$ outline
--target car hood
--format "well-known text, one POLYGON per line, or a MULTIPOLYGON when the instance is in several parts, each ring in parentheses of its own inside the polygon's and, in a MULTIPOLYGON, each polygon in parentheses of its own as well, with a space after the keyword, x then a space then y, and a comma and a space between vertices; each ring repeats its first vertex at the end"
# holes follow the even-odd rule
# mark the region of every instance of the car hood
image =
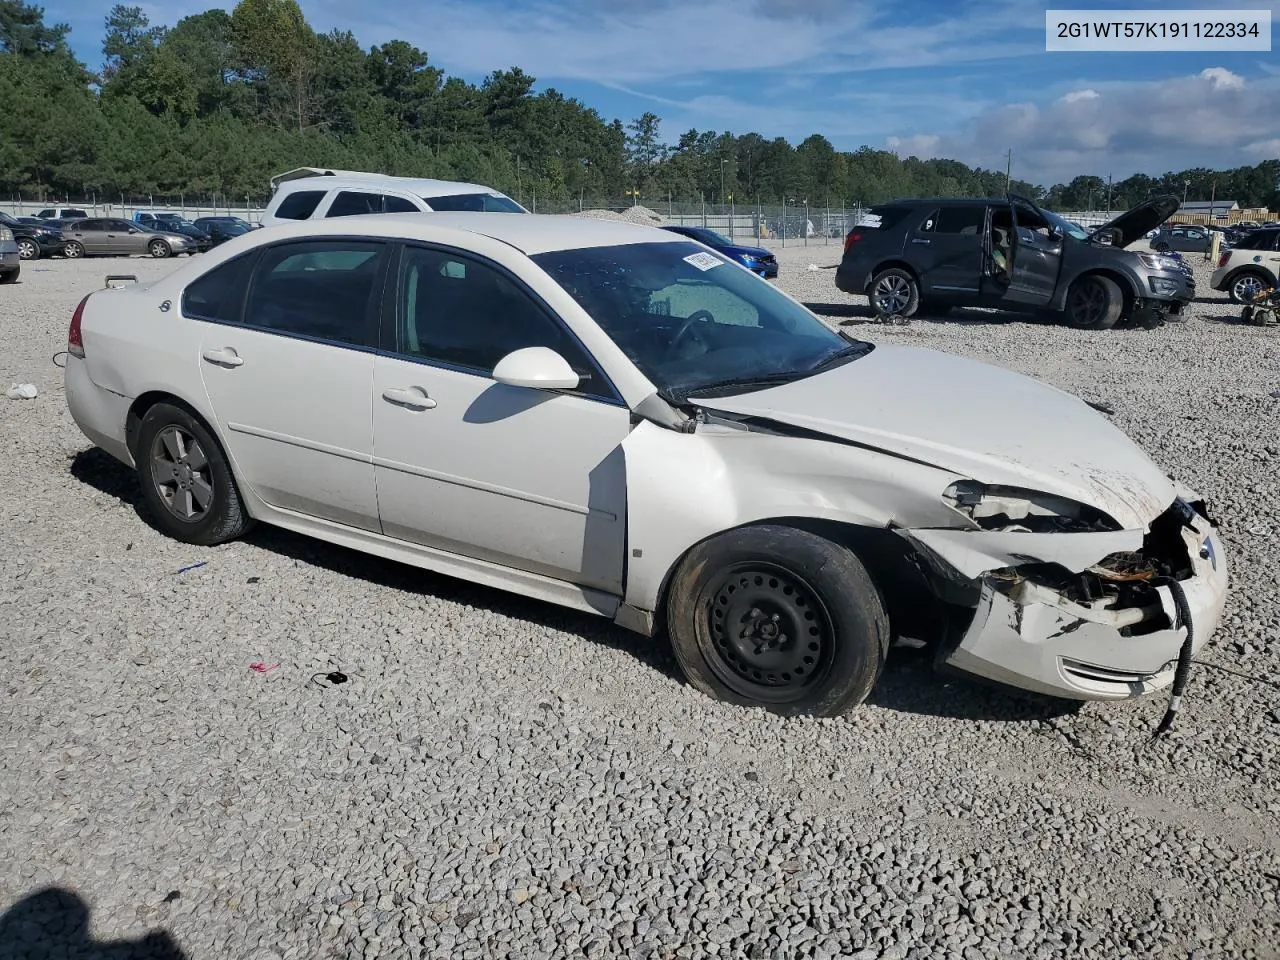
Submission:
POLYGON ((1120 231, 1120 236, 1114 246, 1121 248, 1126 247, 1166 222, 1180 207, 1180 200, 1174 194, 1154 197, 1135 207, 1120 214, 1102 226, 1098 230, 1110 229, 1120 231))
POLYGON ((986 484, 1019 487, 1069 498, 1103 510, 1126 529, 1144 529, 1174 501, 1178 491, 1172 480, 1121 430, 1078 398, 1026 376, 998 367, 923 348, 880 346, 863 357, 805 379, 749 393, 694 402, 707 409, 767 419, 933 465, 986 484))

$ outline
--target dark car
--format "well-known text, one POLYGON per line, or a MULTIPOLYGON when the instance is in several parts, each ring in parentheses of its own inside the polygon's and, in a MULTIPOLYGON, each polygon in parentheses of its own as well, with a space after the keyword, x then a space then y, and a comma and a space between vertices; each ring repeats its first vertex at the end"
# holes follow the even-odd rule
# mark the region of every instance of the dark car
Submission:
POLYGON ((696 240, 737 262, 753 272, 767 279, 772 279, 778 277, 778 266, 775 256, 767 249, 737 245, 714 230, 703 227, 666 226, 662 229, 696 240))
POLYGON ((196 227, 205 231, 209 236, 213 246, 217 246, 235 237, 252 232, 252 227, 237 218, 200 218, 193 222, 196 227))
POLYGON ((1198 253, 1203 253, 1209 250, 1214 232, 1224 233, 1224 240, 1231 240, 1221 228, 1196 225, 1176 225, 1164 225, 1150 240, 1150 247, 1158 252, 1174 251, 1198 253))
POLYGON ((0 223, 12 230, 22 260, 31 260, 62 253, 65 247, 65 241, 61 229, 46 224, 38 219, 35 224, 24 222, 29 218, 16 218, 4 213, 0 213, 0 223))
POLYGON ((1167 256, 1124 249, 1170 217, 1179 207, 1178 197, 1158 197, 1122 214, 1091 233, 1022 197, 1011 195, 1005 198, 959 199, 903 199, 873 207, 846 237, 844 254, 836 275, 836 286, 845 293, 867 295, 877 316, 910 316, 922 307, 970 306, 1048 312, 1079 328, 1106 330, 1124 318, 1151 328, 1180 315, 1195 296, 1194 281, 1182 264, 1167 256))
POLYGON ((179 216, 162 214, 144 219, 138 218, 134 222, 144 230, 158 233, 177 234, 187 237, 193 241, 197 252, 206 252, 214 246, 214 241, 208 232, 195 225, 193 222, 179 216))

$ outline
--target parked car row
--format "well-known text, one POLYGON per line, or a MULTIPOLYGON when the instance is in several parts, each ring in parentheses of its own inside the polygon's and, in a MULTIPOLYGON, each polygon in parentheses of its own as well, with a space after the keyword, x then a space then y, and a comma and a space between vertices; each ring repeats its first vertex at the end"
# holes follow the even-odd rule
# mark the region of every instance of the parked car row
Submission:
POLYGON ((193 221, 174 213, 137 213, 132 220, 108 217, 90 217, 78 208, 55 207, 42 210, 38 216, 16 217, 0 212, 0 223, 11 232, 21 260, 34 260, 42 257, 61 256, 71 259, 87 256, 117 256, 141 254, 159 258, 182 254, 203 252, 256 228, 240 217, 228 216, 201 217, 193 221))

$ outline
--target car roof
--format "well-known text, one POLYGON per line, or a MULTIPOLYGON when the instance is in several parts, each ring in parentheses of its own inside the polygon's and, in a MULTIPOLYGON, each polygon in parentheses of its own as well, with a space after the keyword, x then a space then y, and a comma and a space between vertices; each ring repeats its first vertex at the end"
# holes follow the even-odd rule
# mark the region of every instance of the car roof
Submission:
POLYGON ((310 237, 362 235, 414 239, 423 235, 423 228, 445 228, 487 237, 503 242, 529 255, 565 250, 647 243, 687 243, 680 235, 656 227, 628 222, 564 215, 462 212, 414 213, 369 214, 331 219, 298 221, 274 225, 253 233, 265 243, 272 237, 300 239, 310 237))
POLYGON ((328 191, 338 189, 364 190, 393 189, 411 193, 420 197, 443 196, 471 193, 501 194, 496 189, 484 185, 462 182, 430 179, 372 176, 351 177, 319 175, 285 181, 280 184, 277 191, 280 195, 305 190, 328 191))

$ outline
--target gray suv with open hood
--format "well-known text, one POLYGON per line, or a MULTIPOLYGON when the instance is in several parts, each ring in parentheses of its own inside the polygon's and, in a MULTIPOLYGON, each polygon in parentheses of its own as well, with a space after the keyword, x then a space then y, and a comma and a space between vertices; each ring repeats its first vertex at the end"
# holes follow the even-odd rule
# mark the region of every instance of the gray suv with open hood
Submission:
POLYGON ((1180 206, 1177 197, 1156 197, 1122 214, 1092 233, 1023 197, 1012 195, 1005 198, 897 200, 872 208, 847 235, 843 257, 836 274, 836 287, 846 293, 868 296, 876 315, 909 317, 923 307, 971 306, 1051 312, 1074 327, 1105 330, 1124 320, 1152 328, 1181 315, 1196 293, 1192 272, 1174 257, 1125 249, 1168 219, 1180 206))

